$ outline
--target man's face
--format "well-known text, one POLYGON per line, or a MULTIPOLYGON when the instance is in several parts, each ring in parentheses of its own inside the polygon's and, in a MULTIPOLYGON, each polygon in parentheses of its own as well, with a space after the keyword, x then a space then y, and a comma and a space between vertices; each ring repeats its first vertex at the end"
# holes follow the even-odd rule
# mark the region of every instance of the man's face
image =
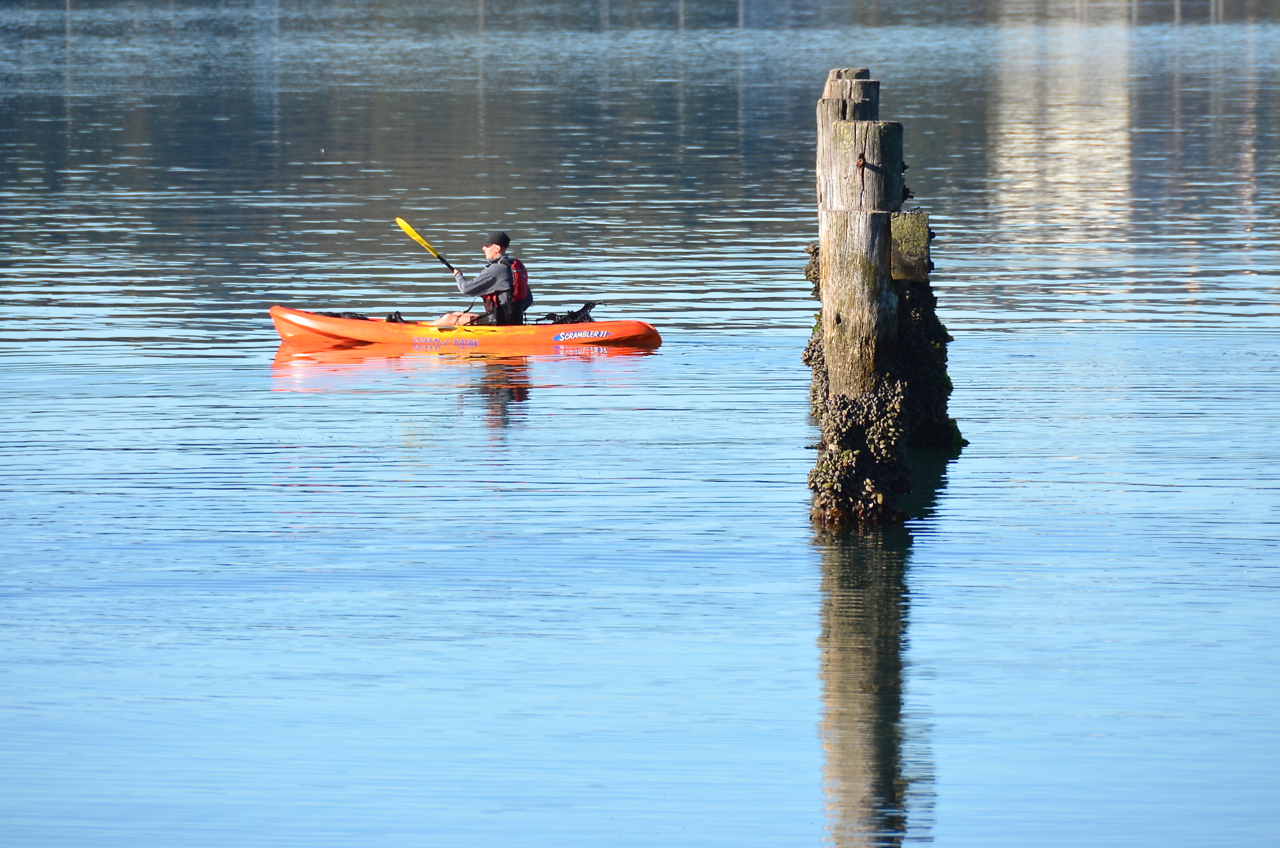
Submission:
POLYGON ((502 247, 497 244, 484 245, 482 249, 486 260, 493 261, 497 259, 502 253, 502 247))

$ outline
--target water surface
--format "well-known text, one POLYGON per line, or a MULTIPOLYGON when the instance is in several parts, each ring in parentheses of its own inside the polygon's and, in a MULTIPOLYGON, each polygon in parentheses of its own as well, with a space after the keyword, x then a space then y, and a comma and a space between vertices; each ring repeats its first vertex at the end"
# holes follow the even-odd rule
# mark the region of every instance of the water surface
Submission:
POLYGON ((0 453, 0 610, 0 834, 12 845, 799 845, 1136 845, 1267 844, 1280 826, 1275 809, 1280 490, 1277 420, 1280 41, 1272 9, 1240 3, 1136 3, 826 4, 564 2, 510 6, 373 3, 22 4, 0 13, 0 453), (958 457, 920 455, 907 528, 866 538, 816 538, 807 522, 807 372, 798 361, 817 308, 802 277, 803 246, 814 239, 812 109, 829 67, 869 65, 883 83, 883 115, 906 124, 908 183, 933 221, 940 312, 951 331, 952 410, 971 443, 958 457), (281 357, 265 310, 273 303, 422 317, 463 305, 444 271, 391 223, 404 215, 457 264, 474 270, 483 231, 507 229, 547 312, 602 298, 597 316, 652 320, 666 341, 654 355, 474 359, 422 354, 281 357))

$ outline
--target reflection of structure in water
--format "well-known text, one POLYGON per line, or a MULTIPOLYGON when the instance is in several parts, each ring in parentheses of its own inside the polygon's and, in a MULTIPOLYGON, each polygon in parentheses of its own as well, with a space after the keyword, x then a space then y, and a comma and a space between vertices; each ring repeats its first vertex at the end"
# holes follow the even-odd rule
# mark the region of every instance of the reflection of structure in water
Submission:
POLYGON ((511 404, 528 401, 530 393, 528 360, 525 356, 499 359, 486 359, 483 363, 483 373, 476 387, 477 392, 487 400, 485 423, 487 427, 503 429, 511 425, 511 404))
MULTIPOLYGON (((914 725, 903 717, 903 656, 909 598, 905 570, 911 545, 910 530, 893 526, 880 532, 823 537, 822 624, 819 642, 824 711, 821 732, 825 755, 824 778, 831 835, 836 846, 899 846, 911 836, 927 834, 932 824, 932 760, 914 725)), ((911 514, 928 517, 945 479, 945 466, 955 455, 936 452, 913 453, 912 462, 918 470, 917 491, 911 514)))
POLYGON ((908 827, 907 784, 903 766, 902 691, 902 644, 906 619, 905 563, 909 540, 904 531, 896 529, 877 534, 860 534, 828 543, 823 555, 821 655, 821 672, 825 710, 821 729, 826 761, 824 772, 831 832, 836 845, 899 845, 908 827))
MULTIPOLYGON (((467 377, 464 394, 477 394, 486 401, 485 425, 502 430, 511 424, 511 404, 527 401, 530 395, 529 357, 458 356, 437 350, 419 351, 405 345, 339 343, 311 350, 305 344, 286 341, 280 345, 272 364, 274 375, 283 379, 272 389, 279 391, 319 392, 332 391, 369 391, 386 373, 445 368, 467 377)), ((585 347, 575 356, 584 357, 635 354, 629 349, 585 347)))

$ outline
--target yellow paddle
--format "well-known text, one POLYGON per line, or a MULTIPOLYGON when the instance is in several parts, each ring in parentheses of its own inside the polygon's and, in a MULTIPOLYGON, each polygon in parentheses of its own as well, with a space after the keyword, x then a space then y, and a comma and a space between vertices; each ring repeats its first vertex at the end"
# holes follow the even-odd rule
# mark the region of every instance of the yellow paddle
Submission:
POLYGON ((402 218, 396 216, 395 221, 406 234, 424 248, 432 255, 444 264, 451 272, 456 272, 453 266, 421 236, 417 233, 409 223, 402 218))

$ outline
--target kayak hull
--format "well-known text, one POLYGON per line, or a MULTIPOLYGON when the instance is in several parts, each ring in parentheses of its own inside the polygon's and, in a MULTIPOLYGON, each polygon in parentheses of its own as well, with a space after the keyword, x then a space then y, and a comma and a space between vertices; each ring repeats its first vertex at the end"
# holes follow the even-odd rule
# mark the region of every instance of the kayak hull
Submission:
POLYGON ((513 326, 485 326, 437 327, 424 323, 390 323, 380 319, 355 319, 337 318, 275 305, 268 311, 282 340, 318 346, 354 342, 408 346, 421 351, 496 353, 553 353, 565 349, 588 347, 617 347, 653 349, 661 345, 661 337, 653 326, 641 321, 606 321, 575 324, 537 324, 513 326))
POLYGON ((322 366, 326 368, 381 367, 396 363, 408 363, 424 358, 450 357, 454 358, 481 359, 495 363, 521 363, 536 355, 548 354, 563 358, 591 359, 642 356, 652 353, 654 349, 623 346, 578 346, 539 350, 474 352, 465 348, 455 351, 450 347, 416 347, 400 344, 386 344, 324 339, 314 336, 298 336, 280 343, 272 363, 272 368, 292 371, 313 366, 322 366))

